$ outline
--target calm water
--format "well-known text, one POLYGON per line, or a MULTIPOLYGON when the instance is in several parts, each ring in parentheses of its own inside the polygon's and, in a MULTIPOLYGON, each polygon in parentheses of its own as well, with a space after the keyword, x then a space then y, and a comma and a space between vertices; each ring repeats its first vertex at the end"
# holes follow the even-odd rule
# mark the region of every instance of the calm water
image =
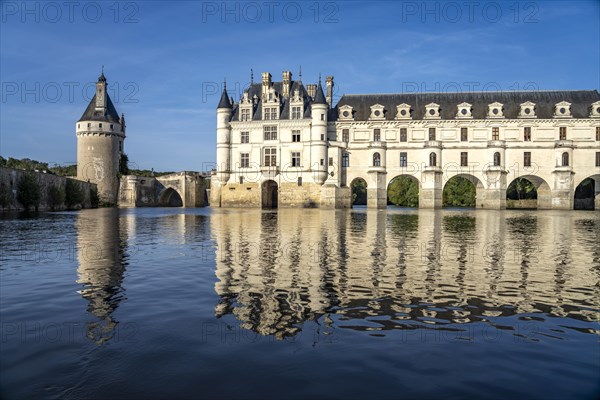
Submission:
POLYGON ((265 212, 258 210, 162 209, 100 209, 71 213, 44 214, 33 218, 6 218, 0 221, 0 314, 1 320, 0 397, 8 399, 31 398, 373 398, 596 398, 600 392, 600 212, 409 210, 366 211, 284 210, 265 212))

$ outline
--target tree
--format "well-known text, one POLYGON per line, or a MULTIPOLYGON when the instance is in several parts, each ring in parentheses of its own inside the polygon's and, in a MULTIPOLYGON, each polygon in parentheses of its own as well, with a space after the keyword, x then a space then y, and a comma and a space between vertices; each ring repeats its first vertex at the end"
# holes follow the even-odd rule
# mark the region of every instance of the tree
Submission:
POLYGON ((84 199, 84 194, 78 182, 71 179, 66 179, 65 199, 65 203, 68 208, 72 208, 83 203, 84 199))
POLYGON ((123 153, 120 158, 119 161, 119 174, 123 175, 127 175, 129 174, 128 161, 128 156, 124 153, 123 153))
POLYGON ((10 188, 5 182, 0 182, 0 206, 4 208, 8 207, 11 204, 12 196, 10 188))
POLYGON ((23 205, 27 211, 31 206, 34 206, 37 212, 41 196, 40 187, 35 176, 31 173, 27 173, 22 176, 17 185, 17 201, 23 205))
POLYGON ((537 199, 537 191, 534 185, 530 181, 525 178, 519 177, 512 181, 507 190, 507 198, 511 200, 518 200, 537 199))
POLYGON ((419 188, 417 180, 407 176, 401 176, 393 179, 388 188, 388 201, 396 206, 413 207, 418 207, 419 201, 419 188))
POLYGON ((448 181, 445 186, 443 192, 443 206, 466 207, 475 207, 476 203, 476 189, 474 184, 466 178, 458 176, 455 176, 448 181))
POLYGON ((352 205, 367 205, 367 186, 366 182, 362 179, 357 179, 351 184, 352 196, 352 205))
POLYGON ((65 191, 61 188, 54 185, 51 185, 48 190, 48 204, 51 208, 53 210, 65 203, 65 191))

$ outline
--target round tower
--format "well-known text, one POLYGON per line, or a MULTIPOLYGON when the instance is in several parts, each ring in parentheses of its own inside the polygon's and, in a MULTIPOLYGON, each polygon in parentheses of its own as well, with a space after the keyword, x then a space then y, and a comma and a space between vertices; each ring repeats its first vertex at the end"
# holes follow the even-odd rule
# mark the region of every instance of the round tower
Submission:
POLYGON ((217 107, 217 157, 216 161, 217 165, 216 178, 222 184, 226 184, 230 176, 230 149, 231 131, 230 122, 233 108, 226 89, 226 85, 224 82, 224 87, 220 101, 217 107))
POLYGON ((312 170, 315 183, 323 184, 327 177, 328 162, 327 157, 327 120, 328 106, 319 78, 319 82, 314 99, 311 105, 312 124, 311 135, 311 157, 313 161, 312 170))
POLYGON ((77 178, 97 184, 99 197, 101 201, 112 204, 117 204, 119 184, 118 178, 120 159, 124 151, 125 129, 125 123, 124 116, 119 116, 107 92, 107 82, 103 72, 96 83, 96 92, 82 116, 76 124, 77 148, 77 178))

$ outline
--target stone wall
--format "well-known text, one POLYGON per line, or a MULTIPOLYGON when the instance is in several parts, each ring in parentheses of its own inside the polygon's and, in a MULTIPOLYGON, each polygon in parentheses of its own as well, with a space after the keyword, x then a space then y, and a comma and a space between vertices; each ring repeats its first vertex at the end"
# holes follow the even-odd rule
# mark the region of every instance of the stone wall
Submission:
POLYGON ((118 206, 123 207, 149 207, 172 206, 175 204, 185 207, 203 207, 208 205, 208 200, 206 190, 206 182, 204 178, 201 174, 194 172, 182 172, 158 177, 146 177, 131 175, 122 177, 120 184, 118 196, 118 206), (181 200, 181 204, 172 201, 172 196, 179 196, 181 200))
MULTIPOLYGON (((0 167, 0 186, 2 186, 1 192, 7 190, 10 204, 4 209, 0 203, 0 210, 4 211, 15 210, 21 211, 25 209, 17 200, 17 187, 18 183, 23 176, 27 174, 33 174, 40 188, 41 199, 37 210, 51 210, 49 198, 49 189, 53 186, 58 188, 64 192, 66 185, 67 179, 73 180, 79 184, 84 196, 83 204, 77 205, 76 208, 91 208, 90 190, 97 190, 97 184, 59 176, 53 174, 31 171, 0 167)), ((63 210, 66 208, 65 204, 60 204, 53 208, 56 210, 63 210)))

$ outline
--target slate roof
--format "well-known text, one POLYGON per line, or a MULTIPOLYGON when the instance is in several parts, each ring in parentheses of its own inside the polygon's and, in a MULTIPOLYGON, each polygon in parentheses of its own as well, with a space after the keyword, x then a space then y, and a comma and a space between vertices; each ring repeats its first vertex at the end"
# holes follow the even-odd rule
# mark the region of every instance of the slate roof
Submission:
POLYGON ((102 121, 109 122, 120 123, 119 115, 107 92, 107 103, 106 112, 104 113, 95 110, 96 96, 93 97, 85 111, 79 120, 80 121, 102 121))
POLYGON ((315 96, 314 103, 315 104, 327 104, 325 96, 323 92, 323 89, 320 81, 319 81, 315 96))
POLYGON ((226 87, 224 87, 220 101, 217 107, 218 108, 232 108, 232 104, 231 103, 227 92, 226 87))
POLYGON ((440 105, 440 115, 442 119, 456 119, 457 105, 465 102, 472 105, 472 115, 474 119, 487 119, 488 105, 497 102, 502 103, 505 117, 509 119, 516 119, 520 110, 520 104, 529 101, 535 103, 535 112, 538 119, 544 119, 553 118, 555 105, 563 100, 571 103, 571 113, 574 118, 589 118, 591 104, 600 100, 600 95, 597 90, 577 90, 575 91, 562 91, 480 92, 444 93, 371 94, 359 95, 343 95, 330 114, 330 120, 337 120, 339 107, 349 105, 353 107, 354 120, 368 120, 371 113, 371 106, 377 104, 383 104, 385 120, 394 120, 397 113, 396 106, 405 103, 411 106, 412 120, 419 120, 424 119, 425 105, 432 103, 440 105))

